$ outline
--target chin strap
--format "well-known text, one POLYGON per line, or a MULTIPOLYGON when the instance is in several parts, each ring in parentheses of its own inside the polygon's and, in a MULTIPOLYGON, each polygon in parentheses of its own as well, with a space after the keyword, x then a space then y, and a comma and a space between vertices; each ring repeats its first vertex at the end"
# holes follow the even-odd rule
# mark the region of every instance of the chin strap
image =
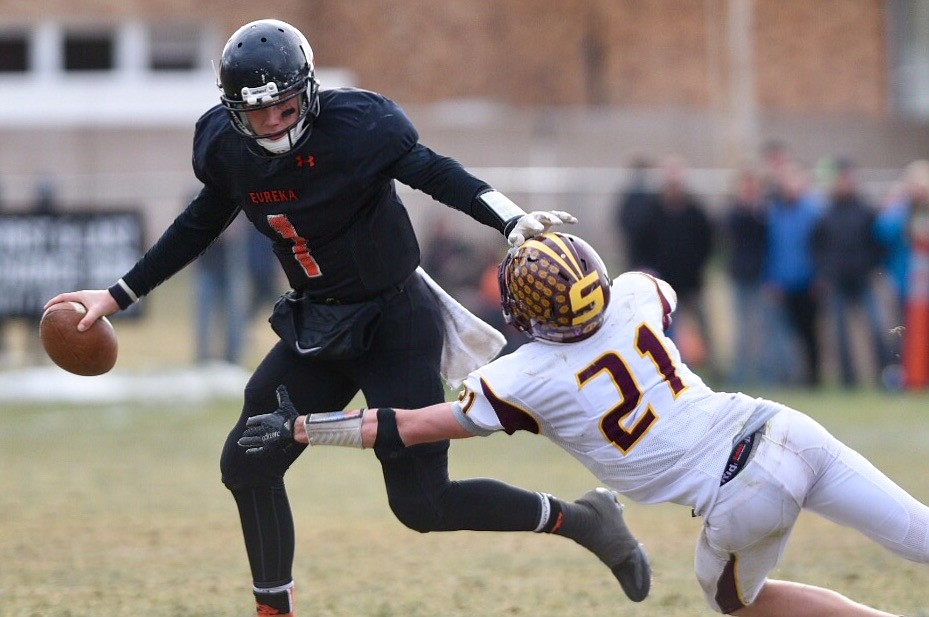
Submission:
POLYGON ((300 139, 306 131, 309 124, 305 117, 299 124, 277 139, 264 138, 256 140, 256 143, 264 149, 273 154, 283 154, 293 149, 294 145, 298 143, 300 139))

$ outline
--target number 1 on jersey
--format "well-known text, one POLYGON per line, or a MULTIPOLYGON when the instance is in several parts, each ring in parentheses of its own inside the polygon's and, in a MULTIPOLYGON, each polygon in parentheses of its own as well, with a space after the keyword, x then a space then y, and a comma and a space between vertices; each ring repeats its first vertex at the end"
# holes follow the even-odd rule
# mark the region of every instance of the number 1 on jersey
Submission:
POLYGON ((270 226, 282 237, 293 242, 292 251, 296 259, 307 276, 311 278, 319 277, 323 274, 316 261, 311 254, 307 245, 306 239, 298 235, 296 230, 285 214, 275 214, 267 216, 267 220, 270 226))

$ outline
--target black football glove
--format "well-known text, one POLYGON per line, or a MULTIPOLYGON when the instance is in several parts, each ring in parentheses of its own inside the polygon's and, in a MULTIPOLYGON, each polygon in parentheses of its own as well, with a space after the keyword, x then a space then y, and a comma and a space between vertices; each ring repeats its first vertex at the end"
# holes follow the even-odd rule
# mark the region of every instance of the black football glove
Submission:
POLYGON ((258 415, 248 418, 243 436, 237 442, 239 446, 246 449, 246 454, 252 456, 264 456, 276 450, 285 449, 294 443, 293 431, 295 419, 300 415, 290 400, 287 390, 284 385, 279 385, 276 391, 278 403, 278 409, 271 413, 258 415))

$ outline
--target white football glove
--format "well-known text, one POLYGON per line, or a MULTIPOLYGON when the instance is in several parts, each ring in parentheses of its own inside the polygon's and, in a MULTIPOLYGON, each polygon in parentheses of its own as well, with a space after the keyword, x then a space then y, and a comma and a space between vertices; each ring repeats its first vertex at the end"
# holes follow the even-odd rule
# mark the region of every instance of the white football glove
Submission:
POLYGON ((516 224, 508 236, 508 242, 511 247, 517 247, 530 238, 547 232, 554 226, 565 224, 572 224, 578 222, 575 216, 563 211, 534 211, 524 215, 517 220, 516 224))

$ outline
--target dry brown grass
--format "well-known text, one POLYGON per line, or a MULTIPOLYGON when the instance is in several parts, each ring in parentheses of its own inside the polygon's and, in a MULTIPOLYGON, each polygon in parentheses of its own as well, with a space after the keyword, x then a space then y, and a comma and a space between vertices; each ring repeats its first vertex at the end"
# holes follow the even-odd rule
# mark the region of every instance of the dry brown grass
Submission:
MULTIPOLYGON (((0 617, 251 616, 250 582, 233 502, 219 482, 218 461, 222 439, 238 412, 238 400, 152 408, 143 403, 112 406, 7 407, 0 415, 0 617)), ((586 551, 562 539, 525 534, 456 533, 419 535, 398 525, 387 508, 379 468, 371 452, 322 449, 306 453, 289 474, 289 489, 299 530, 295 574, 300 615, 449 616, 632 617, 709 615, 693 576, 692 551, 700 523, 684 507, 627 505, 627 516, 653 558, 654 580, 652 596, 638 606, 627 601, 606 569, 586 551)), ((902 561, 858 535, 809 515, 802 517, 778 577, 831 587, 856 599, 899 614, 929 616, 929 568, 902 561)), ((828 393, 774 395, 811 413, 921 499, 929 502, 929 475, 924 472, 925 447, 929 440, 929 397, 828 393)), ((597 482, 572 459, 541 438, 500 436, 455 443, 452 452, 452 476, 488 475, 574 499, 597 482)), ((192 355, 189 296, 183 277, 152 297, 152 318, 140 323, 118 322, 122 351, 118 368, 138 370, 187 362, 192 355)), ((273 339, 260 319, 253 326, 253 363, 273 339)))
MULTIPOLYGON (((237 401, 218 401, 205 408, 152 408, 143 406, 6 409, 0 417, 0 516, 0 615, 59 617, 126 615, 167 616, 251 615, 249 580, 233 503, 219 483, 217 461, 222 438, 236 413, 237 401)), ((561 539, 523 534, 458 533, 418 535, 398 525, 387 509, 377 463, 371 453, 326 449, 308 452, 291 471, 289 485, 298 525, 297 582, 301 615, 453 616, 492 615, 592 616, 709 615, 692 574, 692 547, 700 524, 685 508, 627 505, 628 518, 651 553, 655 576, 652 596, 639 606, 627 602, 605 568, 581 548, 561 539)), ((779 576, 832 587, 856 599, 907 615, 929 614, 929 569, 899 560, 858 535, 810 516, 802 518, 779 576)), ((924 445, 929 437, 925 398, 827 394, 790 397, 867 454, 916 495, 929 500, 929 479, 922 469, 924 445)), ((489 475, 573 499, 597 483, 578 464, 540 438, 496 436, 456 443, 453 448, 453 476, 489 475)))

